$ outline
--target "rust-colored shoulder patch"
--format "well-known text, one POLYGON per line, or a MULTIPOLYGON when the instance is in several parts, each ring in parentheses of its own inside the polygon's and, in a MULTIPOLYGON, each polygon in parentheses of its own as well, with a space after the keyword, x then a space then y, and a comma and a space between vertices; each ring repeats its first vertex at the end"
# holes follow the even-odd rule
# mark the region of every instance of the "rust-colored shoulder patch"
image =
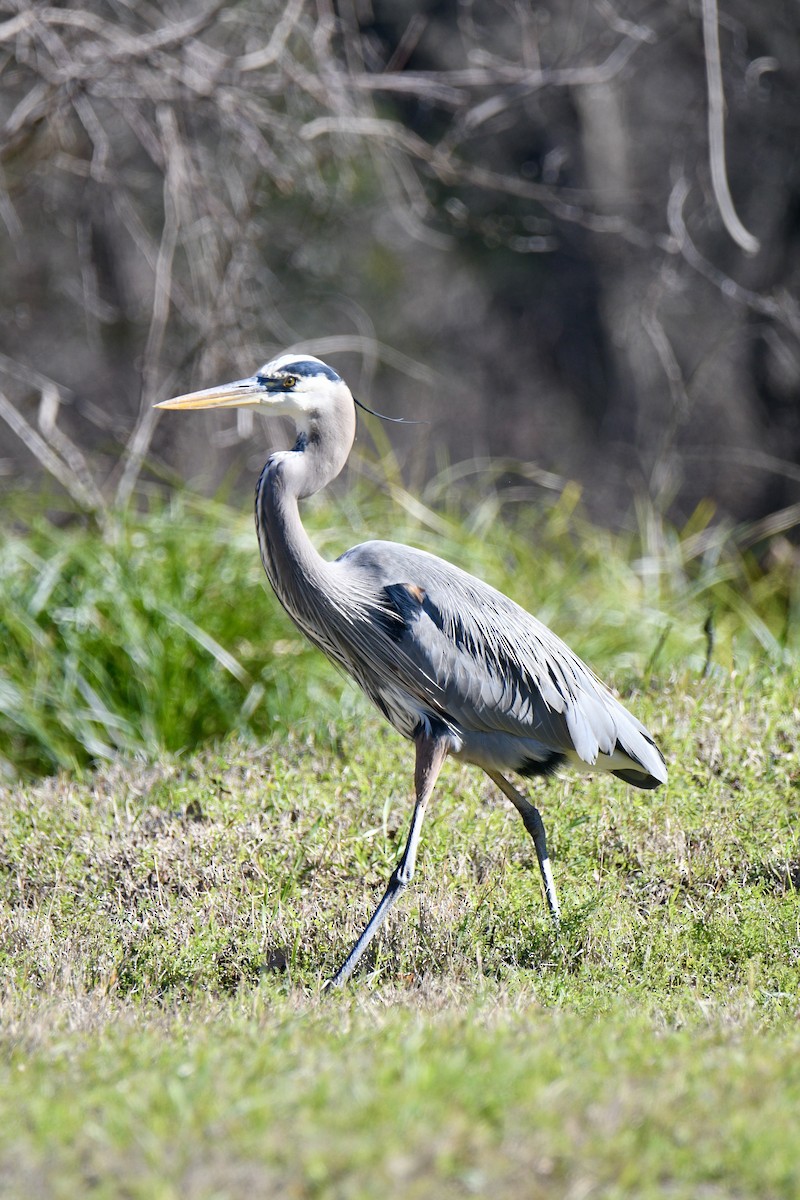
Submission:
POLYGON ((426 593, 424 589, 417 585, 409 583, 406 583, 402 585, 409 595, 421 605, 422 605, 426 597, 426 593))

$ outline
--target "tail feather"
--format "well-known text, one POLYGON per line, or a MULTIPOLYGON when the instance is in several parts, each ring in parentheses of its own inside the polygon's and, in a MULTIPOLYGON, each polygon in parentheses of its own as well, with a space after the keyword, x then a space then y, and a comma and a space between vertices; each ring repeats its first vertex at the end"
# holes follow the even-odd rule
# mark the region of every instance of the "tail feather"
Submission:
POLYGON ((666 782, 668 777, 664 757, 650 736, 642 729, 636 731, 635 738, 626 739, 627 744, 618 739, 615 750, 628 758, 629 764, 612 768, 612 773, 617 777, 634 786, 644 789, 652 789, 666 782))
POLYGON ((653 775, 626 769, 611 771, 613 775, 631 785, 644 790, 651 790, 660 786, 664 781, 664 779, 657 778, 653 775))
POLYGON ((665 758, 649 733, 640 722, 620 704, 617 716, 617 738, 614 757, 618 759, 611 768, 613 774, 628 783, 643 789, 651 789, 667 782, 667 772, 665 758), (618 755, 624 755, 629 761, 619 764, 618 755))

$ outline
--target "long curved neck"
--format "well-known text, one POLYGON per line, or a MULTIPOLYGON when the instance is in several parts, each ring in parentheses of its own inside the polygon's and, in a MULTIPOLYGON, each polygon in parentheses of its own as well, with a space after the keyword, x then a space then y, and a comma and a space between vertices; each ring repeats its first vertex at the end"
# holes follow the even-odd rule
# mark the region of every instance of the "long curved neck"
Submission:
POLYGON ((267 576, 281 604, 306 633, 315 631, 318 627, 317 615, 329 566, 314 547, 301 521, 298 501, 317 492, 339 474, 347 459, 355 435, 355 412, 351 398, 348 406, 326 414, 323 421, 317 414, 311 413, 304 429, 300 429, 294 450, 274 454, 265 465, 256 488, 256 524, 262 560, 267 576))

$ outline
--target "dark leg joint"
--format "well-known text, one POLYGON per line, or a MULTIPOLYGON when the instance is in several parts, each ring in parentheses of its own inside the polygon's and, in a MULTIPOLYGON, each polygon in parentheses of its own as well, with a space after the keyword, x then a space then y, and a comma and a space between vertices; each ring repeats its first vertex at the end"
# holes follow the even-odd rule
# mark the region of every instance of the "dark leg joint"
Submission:
POLYGON ((409 885, 412 880, 414 874, 413 870, 409 870, 401 862, 395 869, 390 877, 389 886, 395 890, 400 891, 409 885))

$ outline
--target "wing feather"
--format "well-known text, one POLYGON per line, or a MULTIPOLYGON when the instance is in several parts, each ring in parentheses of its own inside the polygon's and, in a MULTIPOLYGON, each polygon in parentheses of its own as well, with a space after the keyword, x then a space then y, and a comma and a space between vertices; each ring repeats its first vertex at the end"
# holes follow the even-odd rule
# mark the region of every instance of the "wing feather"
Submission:
MULTIPOLYGON (((484 582, 429 553, 394 543, 368 542, 354 548, 334 564, 346 572, 349 601, 349 636, 368 671, 402 689, 419 704, 461 729, 531 738, 556 753, 573 751, 589 765, 619 748, 657 778, 665 778, 663 759, 646 731, 580 659, 556 635, 524 609, 484 582)), ((348 667, 369 693, 369 685, 349 663, 348 667)))

